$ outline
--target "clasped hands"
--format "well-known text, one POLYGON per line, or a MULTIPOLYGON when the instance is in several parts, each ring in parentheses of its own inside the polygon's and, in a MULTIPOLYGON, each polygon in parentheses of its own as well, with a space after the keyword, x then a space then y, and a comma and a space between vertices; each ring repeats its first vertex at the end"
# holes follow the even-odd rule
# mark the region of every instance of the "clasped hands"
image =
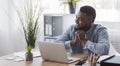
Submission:
POLYGON ((76 43, 80 42, 85 45, 87 41, 86 37, 85 39, 85 33, 87 33, 83 30, 77 30, 75 33, 75 39, 73 41, 72 40, 70 44, 73 45, 78 44, 76 43))

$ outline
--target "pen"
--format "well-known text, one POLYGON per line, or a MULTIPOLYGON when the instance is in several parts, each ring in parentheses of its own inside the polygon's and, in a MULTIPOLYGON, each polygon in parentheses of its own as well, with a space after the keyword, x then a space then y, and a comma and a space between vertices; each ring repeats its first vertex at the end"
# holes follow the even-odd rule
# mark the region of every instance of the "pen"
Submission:
POLYGON ((116 55, 113 55, 101 61, 102 62, 103 62, 114 57, 116 55))

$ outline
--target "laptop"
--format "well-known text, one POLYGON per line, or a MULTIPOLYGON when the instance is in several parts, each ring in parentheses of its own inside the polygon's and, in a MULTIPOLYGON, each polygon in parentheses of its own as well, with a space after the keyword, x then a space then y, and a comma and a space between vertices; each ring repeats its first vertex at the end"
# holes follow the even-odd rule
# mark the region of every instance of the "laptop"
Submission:
POLYGON ((64 44, 60 43, 56 43, 46 42, 39 42, 39 47, 41 54, 42 59, 47 60, 58 62, 66 63, 70 63, 80 60, 80 58, 78 58, 68 57, 68 55, 65 48, 64 44))

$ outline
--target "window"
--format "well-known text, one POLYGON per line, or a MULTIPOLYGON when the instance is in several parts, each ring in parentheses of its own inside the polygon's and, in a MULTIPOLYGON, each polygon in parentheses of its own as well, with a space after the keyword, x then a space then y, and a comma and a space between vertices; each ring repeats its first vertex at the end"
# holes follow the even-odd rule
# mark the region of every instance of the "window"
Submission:
POLYGON ((82 0, 82 1, 77 4, 78 8, 77 8, 78 10, 80 6, 81 7, 83 5, 89 5, 93 6, 96 10, 97 16, 96 17, 96 21, 100 21, 113 22, 120 22, 120 13, 119 9, 120 11, 119 5, 120 7, 119 3, 120 4, 120 2, 119 2, 120 0, 82 0), (107 3, 107 4, 106 5, 106 3, 107 3))
POLYGON ((60 1, 58 0, 41 0, 41 3, 44 10, 44 13, 48 13, 46 14, 51 13, 63 13, 63 8, 64 7, 60 6, 60 1))
MULTIPOLYGON (((96 21, 100 21, 113 22, 120 22, 120 10, 119 12, 120 8, 120 4, 119 6, 120 2, 119 3, 120 0, 81 0, 81 1, 77 3, 76 8, 76 14, 77 12, 81 6, 85 5, 89 5, 93 6, 96 10, 97 14, 96 21)), ((54 13, 55 14, 56 13, 69 14, 69 10, 67 5, 66 8, 64 5, 60 5, 60 1, 58 0, 41 0, 42 6, 44 9, 44 13, 54 13)))

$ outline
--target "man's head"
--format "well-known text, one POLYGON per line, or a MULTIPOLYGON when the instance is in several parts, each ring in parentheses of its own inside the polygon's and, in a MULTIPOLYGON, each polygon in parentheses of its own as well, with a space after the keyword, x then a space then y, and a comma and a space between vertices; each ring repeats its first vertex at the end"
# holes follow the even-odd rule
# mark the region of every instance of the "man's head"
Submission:
POLYGON ((89 29, 94 21, 96 16, 96 12, 94 8, 90 6, 84 6, 82 7, 81 7, 77 15, 76 16, 76 28, 78 29, 85 30, 85 31, 89 30, 89 29))

